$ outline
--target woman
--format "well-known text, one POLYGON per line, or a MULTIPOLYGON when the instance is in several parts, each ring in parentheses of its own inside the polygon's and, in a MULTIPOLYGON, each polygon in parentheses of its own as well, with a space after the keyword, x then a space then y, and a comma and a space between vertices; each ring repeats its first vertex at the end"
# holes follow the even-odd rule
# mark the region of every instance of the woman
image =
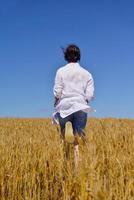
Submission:
POLYGON ((94 82, 91 74, 87 70, 80 66, 79 62, 81 57, 80 51, 79 47, 73 44, 71 44, 65 49, 64 53, 64 57, 65 59, 68 63, 64 66, 58 69, 56 74, 54 88, 53 90, 55 98, 55 107, 56 111, 59 121, 61 132, 61 136, 64 140, 66 132, 72 129, 74 136, 74 143, 75 149, 78 149, 78 144, 77 135, 84 139, 85 135, 85 134, 84 130, 86 125, 87 119, 87 112, 91 110, 90 106, 88 104, 92 99, 94 95, 94 82))

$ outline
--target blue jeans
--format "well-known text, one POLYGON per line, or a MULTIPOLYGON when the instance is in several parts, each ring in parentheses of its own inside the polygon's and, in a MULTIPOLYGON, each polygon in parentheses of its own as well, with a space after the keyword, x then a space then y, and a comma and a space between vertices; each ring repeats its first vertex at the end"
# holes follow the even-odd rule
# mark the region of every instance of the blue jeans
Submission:
POLYGON ((65 132, 65 126, 66 122, 70 121, 72 123, 73 133, 75 135, 77 134, 81 136, 85 136, 85 132, 84 131, 87 121, 87 113, 84 112, 80 110, 81 111, 78 111, 64 118, 63 119, 60 115, 60 113, 58 113, 59 122, 61 131, 61 135, 64 136, 65 132))

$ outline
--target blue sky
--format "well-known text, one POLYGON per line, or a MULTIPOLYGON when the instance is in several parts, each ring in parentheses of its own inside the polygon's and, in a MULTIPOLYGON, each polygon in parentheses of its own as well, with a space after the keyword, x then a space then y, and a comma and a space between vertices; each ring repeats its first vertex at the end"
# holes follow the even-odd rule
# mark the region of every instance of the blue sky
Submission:
POLYGON ((72 0, 58 0, 54 1, 50 0, 0 0, 0 117, 44 117, 51 116, 53 109, 53 87, 55 74, 57 69, 65 64, 62 52, 60 47, 65 47, 70 43, 75 43, 80 47, 82 56, 81 65, 91 72, 95 81, 95 98, 91 105, 98 111, 95 113, 91 113, 90 116, 97 117, 111 117, 134 118, 134 94, 133 90, 134 82, 134 60, 133 56, 134 52, 134 2, 131 0, 72 0))

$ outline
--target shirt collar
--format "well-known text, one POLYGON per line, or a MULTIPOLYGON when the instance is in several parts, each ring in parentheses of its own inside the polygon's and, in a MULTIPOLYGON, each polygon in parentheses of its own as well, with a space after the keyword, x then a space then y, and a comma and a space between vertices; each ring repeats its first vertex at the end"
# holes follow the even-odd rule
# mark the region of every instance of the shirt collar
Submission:
POLYGON ((68 66, 74 66, 72 67, 76 66, 77 67, 81 65, 77 62, 73 63, 75 62, 71 62, 66 65, 68 66))

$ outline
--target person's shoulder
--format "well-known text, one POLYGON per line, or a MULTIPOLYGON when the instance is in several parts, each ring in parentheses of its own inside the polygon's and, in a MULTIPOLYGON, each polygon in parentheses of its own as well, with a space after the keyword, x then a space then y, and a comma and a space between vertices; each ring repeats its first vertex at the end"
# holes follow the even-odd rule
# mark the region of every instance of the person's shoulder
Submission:
POLYGON ((58 68, 57 71, 59 73, 61 73, 65 71, 67 66, 67 65, 68 64, 64 65, 58 68))
POLYGON ((92 76, 91 72, 84 67, 80 65, 80 67, 84 74, 88 76, 92 76))
POLYGON ((62 66, 57 69, 57 73, 59 73, 63 71, 65 67, 65 66, 66 65, 62 66))

